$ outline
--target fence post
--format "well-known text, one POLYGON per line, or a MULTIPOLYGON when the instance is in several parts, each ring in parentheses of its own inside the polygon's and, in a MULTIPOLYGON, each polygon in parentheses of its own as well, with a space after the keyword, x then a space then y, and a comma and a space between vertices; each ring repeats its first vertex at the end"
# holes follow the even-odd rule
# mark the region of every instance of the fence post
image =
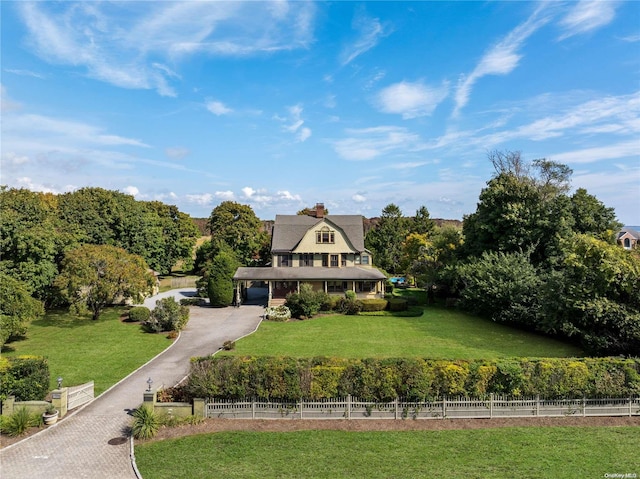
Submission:
POLYGON ((351 396, 349 393, 347 396, 347 419, 351 419, 351 396))
POLYGON ((446 396, 443 396, 442 403, 442 419, 445 419, 446 415, 446 396))
POLYGON ((629 417, 633 416, 632 415, 632 398, 630 395, 629 400, 629 417))
POLYGON ((52 405, 59 411, 60 419, 66 415, 68 408, 68 389, 69 388, 65 387, 54 390, 51 392, 52 400, 52 405))
POLYGON ((490 419, 494 418, 493 417, 494 399, 494 395, 492 392, 490 395, 490 419))
POLYGON ((303 419, 303 402, 302 397, 299 401, 300 417, 300 419, 303 419))
POLYGON ((2 416, 9 416, 13 414, 14 410, 15 400, 15 396, 11 395, 6 398, 2 403, 2 416))
POLYGON ((206 410, 206 406, 205 399, 201 398, 194 398, 193 400, 192 409, 192 413, 194 417, 199 417, 203 418, 207 417, 206 410))
POLYGON ((583 396, 583 417, 587 416, 586 415, 586 396, 583 396))
POLYGON ((252 409, 252 419, 255 419, 256 411, 255 397, 254 399, 253 397, 251 405, 252 409))
POLYGON ((396 421, 398 418, 398 397, 396 397, 394 401, 395 411, 394 417, 396 421))

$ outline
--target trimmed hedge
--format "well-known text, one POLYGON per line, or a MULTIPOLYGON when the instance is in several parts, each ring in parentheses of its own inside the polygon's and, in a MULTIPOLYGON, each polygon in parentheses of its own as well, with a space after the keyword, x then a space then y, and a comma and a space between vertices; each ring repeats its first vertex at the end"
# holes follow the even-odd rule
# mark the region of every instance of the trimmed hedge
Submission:
POLYGON ((382 311, 388 308, 388 301, 384 299, 364 299, 360 301, 362 305, 361 312, 369 312, 382 311))
POLYGON ((46 358, 37 356, 18 356, 16 357, 6 358, 8 361, 3 360, 0 369, 0 400, 4 400, 8 396, 14 395, 17 401, 22 401, 43 400, 49 391, 50 373, 48 363, 46 358))
POLYGON ((191 397, 241 399, 249 397, 265 399, 293 401, 303 398, 314 400, 352 395, 366 400, 389 401, 397 397, 419 401, 445 396, 459 396, 482 397, 492 393, 513 396, 540 396, 545 398, 606 397, 626 397, 640 394, 640 359, 600 358, 561 358, 482 360, 376 359, 299 358, 285 357, 208 357, 193 359, 190 376, 185 386, 185 393, 191 397))

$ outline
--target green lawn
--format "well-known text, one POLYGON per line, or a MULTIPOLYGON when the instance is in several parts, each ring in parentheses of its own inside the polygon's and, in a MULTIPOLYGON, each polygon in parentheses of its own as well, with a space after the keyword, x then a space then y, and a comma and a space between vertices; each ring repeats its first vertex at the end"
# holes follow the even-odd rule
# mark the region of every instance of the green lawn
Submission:
POLYGON ((377 357, 417 357, 451 359, 491 359, 503 357, 575 357, 583 355, 583 351, 572 345, 543 336, 522 331, 479 318, 467 315, 456 310, 433 306, 425 308, 425 313, 419 317, 329 316, 320 316, 310 320, 283 323, 264 321, 257 332, 237 342, 235 351, 224 354, 245 355, 282 355, 300 357, 329 356, 350 358, 377 357))
POLYGON ((138 324, 122 322, 118 319, 125 308, 108 308, 97 322, 92 320, 89 316, 77 318, 64 311, 49 312, 42 320, 32 322, 28 329, 27 339, 9 343, 3 353, 7 356, 30 354, 48 357, 51 376, 50 388, 54 389, 56 385, 56 377, 61 376, 67 386, 77 385, 93 380, 95 384, 95 394, 99 394, 133 371, 170 345, 166 335, 144 334, 138 324))
POLYGON ((560 477, 565 478, 601 478, 614 473, 640 474, 637 446, 640 442, 640 427, 547 427, 543 428, 514 428, 474 430, 376 432, 304 431, 282 433, 262 432, 228 432, 193 436, 144 444, 136 446, 136 463, 145 479, 175 478, 179 469, 179 476, 195 479, 216 477, 235 478, 368 478, 463 478, 467 479, 560 477))

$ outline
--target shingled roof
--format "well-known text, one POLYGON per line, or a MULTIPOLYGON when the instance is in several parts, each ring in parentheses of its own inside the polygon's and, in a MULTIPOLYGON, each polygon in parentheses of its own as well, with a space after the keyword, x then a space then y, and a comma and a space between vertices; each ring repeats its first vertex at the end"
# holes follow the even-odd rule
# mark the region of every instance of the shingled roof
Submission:
POLYGON ((356 251, 361 252, 365 251, 364 242, 364 238, 363 217, 359 215, 328 215, 320 218, 304 215, 276 215, 273 231, 272 242, 272 252, 289 252, 294 250, 296 246, 302 239, 309 229, 313 228, 317 224, 326 221, 334 225, 343 232, 356 251))

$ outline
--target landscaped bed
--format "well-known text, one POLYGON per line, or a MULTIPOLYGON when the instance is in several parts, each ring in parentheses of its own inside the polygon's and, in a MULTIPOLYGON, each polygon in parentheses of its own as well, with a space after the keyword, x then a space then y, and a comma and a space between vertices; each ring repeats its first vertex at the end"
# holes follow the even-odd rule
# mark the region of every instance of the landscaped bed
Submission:
POLYGON ((208 420, 200 425, 161 430, 156 441, 136 445, 136 462, 145 479, 175 478, 175 464, 180 464, 181 476, 195 479, 222 476, 229 478, 350 478, 355 477, 378 478, 400 477, 406 478, 443 477, 465 478, 544 477, 563 477, 568 478, 601 477, 615 473, 639 473, 636 447, 640 439, 640 418, 559 418, 553 419, 433 420, 375 421, 289 421, 208 420), (197 434, 176 439, 183 434, 197 434))
POLYGON ((432 306, 425 308, 424 315, 417 317, 389 317, 332 315, 320 316, 310 320, 281 323, 264 321, 255 334, 236 342, 236 350, 223 354, 307 357, 322 356, 353 358, 378 357, 412 357, 466 359, 489 359, 507 357, 575 357, 583 356, 583 351, 574 345, 536 334, 523 331, 447 308, 432 306))

